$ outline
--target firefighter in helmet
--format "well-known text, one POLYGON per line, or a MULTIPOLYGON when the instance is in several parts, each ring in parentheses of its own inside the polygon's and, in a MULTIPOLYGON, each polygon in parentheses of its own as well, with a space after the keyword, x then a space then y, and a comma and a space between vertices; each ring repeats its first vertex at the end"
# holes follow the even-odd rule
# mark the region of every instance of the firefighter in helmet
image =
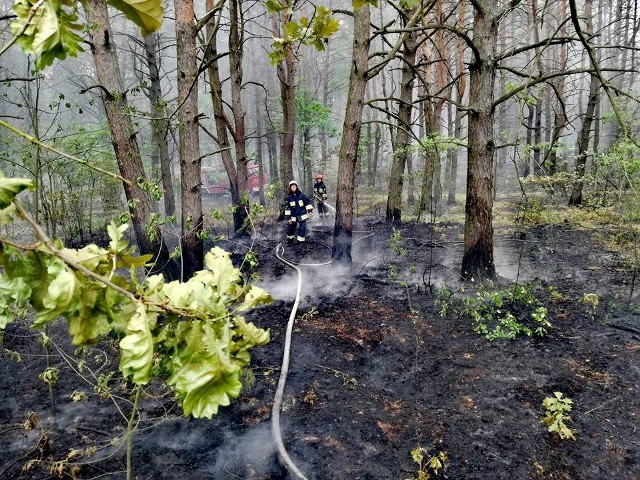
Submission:
POLYGON ((318 212, 318 216, 321 218, 329 215, 325 202, 328 196, 326 186, 323 181, 323 175, 319 173, 316 176, 316 182, 313 188, 313 196, 317 203, 318 212))
POLYGON ((287 233, 287 239, 290 244, 297 242, 301 243, 305 242, 306 228, 306 220, 313 214, 313 205, 310 199, 303 193, 299 189, 296 180, 289 181, 289 188, 284 212, 285 218, 288 222, 287 233), (297 229, 297 238, 296 235, 296 227, 297 229))

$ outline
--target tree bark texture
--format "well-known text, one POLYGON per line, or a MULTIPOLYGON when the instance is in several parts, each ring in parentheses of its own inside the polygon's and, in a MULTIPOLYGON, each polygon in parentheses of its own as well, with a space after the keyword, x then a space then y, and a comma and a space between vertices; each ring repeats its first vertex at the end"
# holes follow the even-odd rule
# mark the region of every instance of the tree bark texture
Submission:
POLYGON ((157 149, 157 153, 160 170, 159 174, 164 192, 163 196, 164 200, 165 215, 170 216, 174 214, 176 210, 175 199, 167 138, 170 126, 165 109, 160 103, 163 99, 158 65, 159 57, 158 53, 159 39, 157 32, 153 32, 144 38, 146 59, 149 72, 149 89, 148 94, 151 110, 152 145, 157 149))
MULTIPOLYGON (((287 190, 288 182, 292 180, 294 176, 293 167, 293 155, 295 138, 296 116, 295 93, 296 71, 297 65, 292 45, 288 43, 284 45, 285 55, 285 60, 277 65, 277 74, 279 82, 283 113, 283 128, 281 148, 282 157, 280 166, 281 170, 281 177, 283 181, 283 193, 287 190)), ((289 7, 286 0, 279 0, 283 8, 279 18, 276 13, 272 14, 272 32, 275 36, 280 38, 284 36, 280 31, 284 26, 288 19, 287 18, 289 7), (278 25, 278 20, 281 24, 279 29, 278 25)))
POLYGON ((468 158, 465 213, 464 250, 461 272, 461 279, 490 279, 496 276, 493 252, 493 237, 492 214, 494 181, 493 168, 493 160, 495 149, 493 130, 494 105, 493 105, 496 64, 495 60, 499 17, 497 10, 496 0, 475 1, 473 43, 475 47, 474 58, 470 64, 468 158))
POLYGON ((130 117, 125 89, 122 82, 114 39, 109 20, 106 1, 102 0, 90 0, 84 4, 87 22, 95 27, 88 30, 89 37, 98 80, 102 89, 102 97, 110 129, 112 142, 121 176, 125 179, 124 188, 131 215, 132 223, 140 253, 154 255, 157 269, 164 269, 170 262, 166 245, 162 240, 162 235, 159 229, 149 233, 147 228, 150 217, 153 212, 153 202, 149 193, 138 186, 138 180, 146 180, 145 174, 133 124, 130 117))
POLYGON ((339 154, 338 177, 336 199, 336 216, 333 239, 332 256, 337 263, 351 269, 352 263, 351 251, 352 243, 353 217, 353 205, 358 144, 362 125, 362 115, 367 79, 367 71, 370 36, 370 7, 368 3, 354 11, 354 25, 352 63, 342 138, 339 154))
POLYGON ((237 236, 246 234, 248 225, 245 225, 249 208, 249 193, 247 188, 248 172, 246 150, 246 138, 245 117, 242 102, 243 76, 242 61, 243 34, 244 30, 241 7, 241 2, 237 0, 229 0, 230 27, 229 38, 229 65, 231 85, 231 101, 234 127, 232 132, 234 141, 239 201, 233 210, 235 231, 237 236))
MULTIPOLYGON (((570 206, 576 206, 581 205, 583 200, 584 178, 587 160, 589 155, 588 149, 597 101, 599 96, 600 81, 596 73, 590 74, 590 82, 589 95, 582 123, 576 143, 576 162, 574 174, 575 178, 568 204, 570 206)), ((593 32, 592 0, 585 0, 584 7, 586 26, 586 33, 591 36, 593 32)))
MULTIPOLYGON (((214 116, 214 121, 216 132, 216 140, 224 168, 229 182, 232 205, 239 205, 241 199, 237 173, 232 153, 228 130, 229 121, 224 110, 224 104, 222 96, 222 85, 218 61, 219 55, 217 48, 216 34, 217 32, 217 23, 211 18, 206 27, 208 42, 204 51, 205 62, 208 66, 207 70, 210 87, 210 92, 214 116)), ((214 7, 213 0, 207 0, 207 9, 211 11, 214 7)), ((234 231, 242 226, 236 224, 236 219, 234 216, 234 231)))
MULTIPOLYGON (((457 101, 462 105, 466 91, 466 75, 464 51, 464 40, 459 37, 456 40, 456 51, 455 55, 456 71, 458 78, 455 88, 457 101)), ((448 188, 447 205, 454 205, 456 202, 458 166, 458 149, 450 149, 448 156, 449 165, 448 172, 448 188)), ((463 118, 465 114, 461 108, 455 106, 455 113, 453 129, 453 136, 457 139, 462 139, 463 118)), ((464 27, 466 13, 465 2, 461 2, 459 9, 457 24, 458 28, 464 27)))
POLYGON ((198 77, 196 39, 196 30, 194 20, 193 0, 174 0, 177 51, 178 119, 179 147, 181 171, 181 190, 182 208, 181 223, 182 243, 183 279, 188 279, 197 271, 203 269, 204 251, 202 236, 203 224, 201 185, 201 161, 199 147, 198 77))
MULTIPOLYGON (((396 140, 394 144, 394 152, 389 180, 388 195, 386 213, 386 221, 392 223, 401 222, 402 208, 402 199, 405 171, 409 154, 408 149, 411 137, 412 117, 413 84, 415 79, 415 64, 417 49, 416 36, 415 31, 407 34, 403 45, 402 62, 402 71, 400 91, 400 99, 396 132, 396 140)), ((406 16, 411 16, 411 11, 406 16)))

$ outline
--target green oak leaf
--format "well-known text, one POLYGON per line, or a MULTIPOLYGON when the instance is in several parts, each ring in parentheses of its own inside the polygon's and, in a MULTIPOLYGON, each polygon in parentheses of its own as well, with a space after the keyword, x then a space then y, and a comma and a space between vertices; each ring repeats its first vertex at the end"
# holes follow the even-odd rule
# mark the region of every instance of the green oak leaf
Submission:
POLYGON ((205 417, 210 418, 217 413, 220 406, 229 406, 231 398, 236 398, 240 394, 242 387, 240 380, 240 366, 223 360, 216 352, 209 353, 201 352, 191 356, 187 362, 170 377, 169 384, 175 385, 176 390, 183 399, 183 410, 186 415, 191 415, 197 418, 205 417))
POLYGON ((124 13, 127 18, 132 21, 141 28, 142 36, 146 36, 150 33, 158 30, 162 24, 164 10, 162 4, 162 0, 107 0, 107 3, 124 13))
POLYGON ((268 56, 270 60, 271 65, 277 65, 284 61, 286 57, 283 47, 283 43, 278 41, 274 41, 272 48, 274 48, 269 52, 268 56))
POLYGON ((340 25, 338 20, 332 17, 332 11, 324 7, 320 6, 317 9, 316 15, 313 26, 314 35, 325 38, 325 39, 330 37, 338 31, 340 25))
POLYGON ((243 303, 237 307, 237 311, 245 311, 256 307, 260 305, 266 305, 271 304, 273 300, 270 294, 269 294, 264 290, 258 287, 254 286, 250 286, 249 289, 245 295, 243 303))
POLYGON ((213 275, 213 284, 216 286, 219 293, 233 292, 237 283, 240 279, 240 271, 233 266, 230 256, 230 253, 225 251, 219 247, 213 247, 205 256, 204 263, 208 269, 212 271, 213 275))
POLYGON ((62 262, 56 259, 50 260, 46 268, 47 274, 46 280, 39 286, 46 289, 39 301, 41 308, 36 308, 36 312, 34 320, 34 326, 40 327, 71 310, 74 310, 78 301, 75 297, 78 292, 78 282, 74 273, 62 262))
POLYGON ((111 264, 108 251, 91 243, 79 250, 66 248, 61 251, 66 255, 93 272, 100 274, 105 274, 110 271, 112 264, 111 264))
POLYGON ((263 345, 267 344, 270 340, 270 336, 269 331, 257 327, 252 323, 247 321, 241 316, 234 317, 234 321, 236 328, 236 335, 240 335, 245 342, 245 346, 249 347, 263 345))
MULTIPOLYGON (((80 32, 82 27, 74 10, 75 2, 68 0, 45 0, 40 5, 26 29, 18 38, 18 42, 25 52, 35 54, 38 58, 35 65, 40 69, 52 64, 55 58, 64 59, 68 56, 75 56, 83 50, 81 46, 82 38, 75 32, 80 32)), ((29 18, 31 8, 38 3, 37 0, 17 0, 14 4, 13 9, 16 14, 17 18, 10 26, 14 35, 23 30, 29 18)))
POLYGON ((153 355, 153 338, 150 330, 152 321, 155 314, 148 315, 144 305, 140 303, 135 308, 135 312, 128 318, 127 325, 127 335, 120 342, 121 354, 120 365, 120 369, 125 377, 131 376, 134 382, 140 384, 146 384, 150 380, 153 355))
POLYGON ((125 252, 128 246, 128 242, 124 237, 124 233, 128 228, 128 224, 117 225, 113 219, 107 227, 107 232, 111 241, 110 240, 109 248, 112 252, 117 253, 121 253, 125 252))
POLYGON ((378 1, 376 0, 352 0, 352 4, 354 8, 360 8, 366 5, 367 3, 374 7, 378 7, 378 1))
POLYGON ((26 189, 34 190, 35 184, 33 180, 20 178, 6 178, 0 174, 0 209, 4 209, 10 206, 15 197, 22 191, 26 189))
POLYGON ((286 39, 290 41, 295 39, 299 39, 302 35, 302 29, 301 25, 294 21, 290 21, 285 23, 283 29, 286 39))
POLYGON ((75 345, 81 345, 95 341, 101 336, 106 334, 112 330, 112 326, 109 320, 109 315, 103 310, 105 306, 105 287, 98 283, 85 280, 81 294, 81 306, 77 314, 68 316, 69 331, 72 336, 72 343, 75 345))
POLYGON ((4 329, 15 318, 9 306, 10 304, 17 303, 22 305, 31 297, 31 289, 23 277, 9 278, 4 275, 0 275, 0 329, 4 329))
POLYGON ((13 219, 16 214, 16 208, 13 203, 5 208, 0 210, 0 227, 7 225, 12 223, 13 219))
POLYGON ((267 0, 264 4, 267 9, 268 13, 280 13, 284 7, 276 0, 267 0))

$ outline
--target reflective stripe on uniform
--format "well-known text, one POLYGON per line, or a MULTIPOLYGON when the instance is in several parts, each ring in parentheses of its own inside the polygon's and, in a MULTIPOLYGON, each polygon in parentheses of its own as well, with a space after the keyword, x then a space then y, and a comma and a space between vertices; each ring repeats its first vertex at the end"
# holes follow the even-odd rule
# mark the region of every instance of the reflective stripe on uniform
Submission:
POLYGON ((297 239, 298 242, 305 242, 305 237, 298 236, 297 239))
POLYGON ((291 216, 291 212, 292 214, 291 210, 285 210, 284 212, 285 216, 291 216))

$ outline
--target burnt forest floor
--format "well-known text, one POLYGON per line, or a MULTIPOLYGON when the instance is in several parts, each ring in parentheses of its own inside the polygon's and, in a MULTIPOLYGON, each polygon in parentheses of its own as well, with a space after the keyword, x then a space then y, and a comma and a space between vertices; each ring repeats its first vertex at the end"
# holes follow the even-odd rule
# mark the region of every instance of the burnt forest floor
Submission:
MULTIPOLYGON (((296 467, 310 480, 396 479, 418 478, 418 467, 410 452, 422 446, 426 459, 444 452, 446 469, 433 478, 464 479, 640 479, 640 317, 636 295, 629 299, 634 276, 616 252, 607 249, 598 234, 561 225, 496 232, 495 259, 500 280, 491 288, 505 291, 530 282, 552 325, 547 335, 489 341, 477 333, 463 301, 477 295, 479 285, 458 283, 458 273, 462 255, 462 226, 454 224, 400 224, 393 230, 372 218, 359 218, 354 232, 352 277, 345 277, 329 262, 331 221, 312 220, 306 246, 285 247, 281 256, 300 267, 303 276, 301 300, 292 338, 289 372, 280 417, 283 442, 296 467), (573 401, 567 424, 576 438, 561 440, 543 425, 543 400, 558 391, 573 401)), ((92 478, 125 479, 126 386, 107 373, 117 368, 116 342, 107 342, 84 353, 94 380, 106 382, 120 405, 100 397, 86 380, 61 359, 64 352, 71 353, 62 321, 49 331, 48 357, 38 334, 17 321, 4 334, 0 370, 0 479, 92 478), (47 367, 47 360, 61 369, 61 377, 50 390, 37 376, 47 367)), ((133 440, 133 479, 294 479, 279 460, 271 431, 271 411, 282 362, 286 327, 296 293, 296 271, 275 257, 276 246, 284 237, 281 223, 259 234, 253 247, 259 259, 260 284, 274 296, 274 304, 252 312, 247 318, 271 332, 271 343, 253 350, 250 373, 243 395, 211 420, 185 418, 169 398, 158 385, 141 404, 138 428, 133 440)), ((221 246, 243 254, 244 245, 229 243, 221 246)))

